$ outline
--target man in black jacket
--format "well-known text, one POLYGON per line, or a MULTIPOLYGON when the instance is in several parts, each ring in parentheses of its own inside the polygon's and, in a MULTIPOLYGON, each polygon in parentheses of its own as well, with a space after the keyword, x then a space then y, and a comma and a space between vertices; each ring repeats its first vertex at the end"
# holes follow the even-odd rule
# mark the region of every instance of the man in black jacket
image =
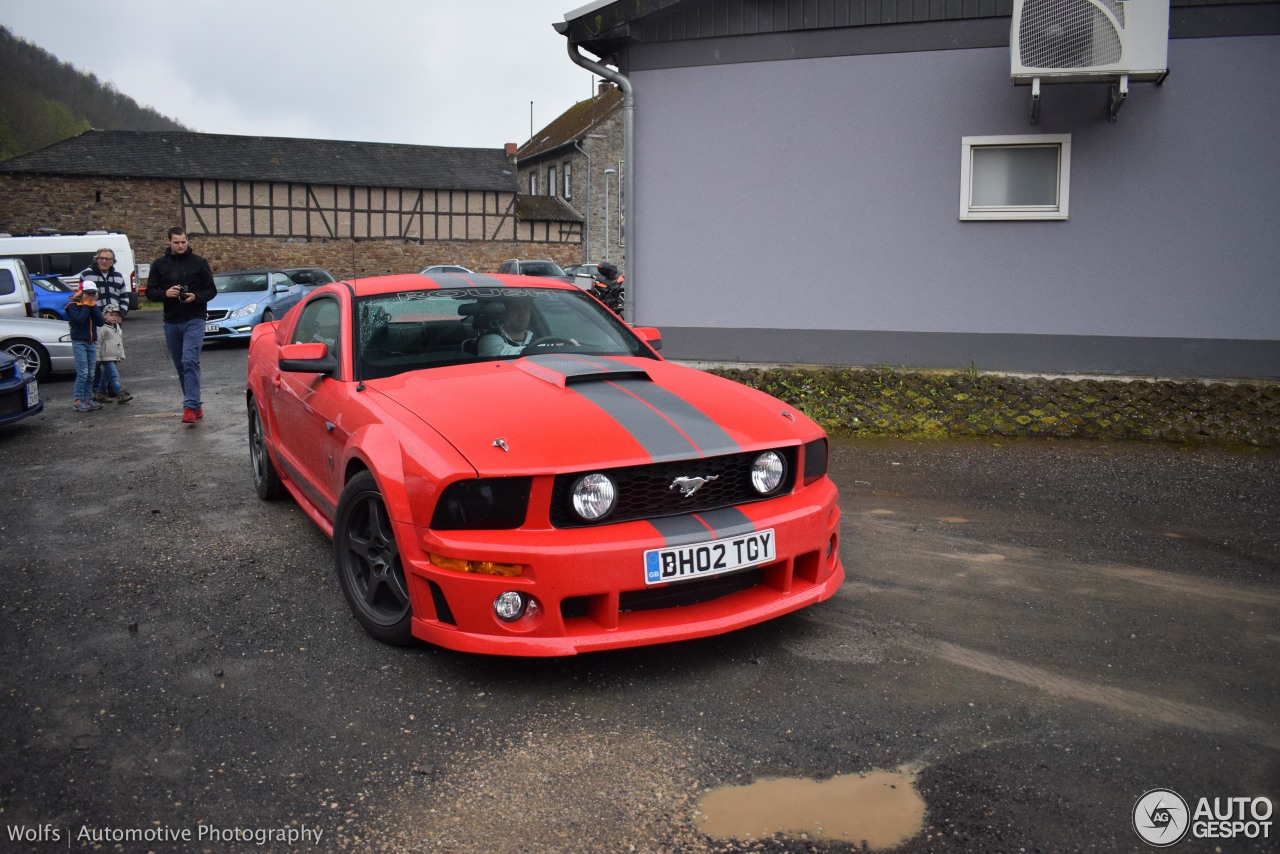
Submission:
POLYGON ((169 229, 167 254, 152 263, 148 279, 147 296, 150 301, 163 301, 164 311, 163 315, 165 338, 183 390, 183 424, 193 424, 203 417, 200 383, 201 379, 200 357, 206 325, 207 305, 217 294, 209 263, 190 249, 187 234, 180 226, 169 229))

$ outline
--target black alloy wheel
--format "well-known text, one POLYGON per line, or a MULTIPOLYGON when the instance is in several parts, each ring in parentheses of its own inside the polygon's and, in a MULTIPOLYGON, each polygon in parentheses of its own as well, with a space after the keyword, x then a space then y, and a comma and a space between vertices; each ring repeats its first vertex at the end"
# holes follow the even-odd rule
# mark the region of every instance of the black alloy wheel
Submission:
POLYGON ((397 645, 412 644, 411 623, 412 614, 403 569, 390 517, 373 475, 365 471, 354 476, 344 489, 339 502, 334 528, 334 542, 336 565, 339 580, 353 614, 371 636, 385 643, 397 645))
POLYGON ((248 436, 253 480, 256 492, 261 499, 269 501, 284 497, 285 491, 270 456, 265 440, 262 420, 255 401, 251 401, 249 405, 248 422, 248 436))

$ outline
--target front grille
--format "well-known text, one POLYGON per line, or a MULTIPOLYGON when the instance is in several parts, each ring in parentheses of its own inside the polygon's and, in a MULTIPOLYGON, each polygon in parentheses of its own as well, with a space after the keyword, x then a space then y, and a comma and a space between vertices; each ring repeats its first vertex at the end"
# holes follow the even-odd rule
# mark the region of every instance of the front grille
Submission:
POLYGON ((228 312, 227 310, 208 310, 206 318, 207 321, 218 321, 223 319, 227 316, 228 312))
MULTIPOLYGON (((761 496, 751 485, 750 476, 752 464, 760 452, 754 452, 596 471, 610 475, 617 487, 618 501, 615 510, 603 523, 610 523, 702 512, 758 501, 789 492, 795 483, 796 448, 774 448, 783 458, 786 468, 782 484, 771 496, 761 496), (679 477, 706 478, 707 482, 690 497, 685 497, 672 483, 679 477)), ((572 509, 572 488, 580 477, 593 472, 580 472, 556 476, 549 517, 556 528, 584 527, 593 524, 582 520, 572 509)))
MULTIPOLYGON (((620 592, 618 611, 622 613, 663 609, 704 603, 753 588, 761 583, 764 570, 761 566, 707 579, 677 583, 655 588, 620 592)), ((588 616, 591 596, 569 597, 561 602, 561 616, 565 619, 582 618, 588 616)))

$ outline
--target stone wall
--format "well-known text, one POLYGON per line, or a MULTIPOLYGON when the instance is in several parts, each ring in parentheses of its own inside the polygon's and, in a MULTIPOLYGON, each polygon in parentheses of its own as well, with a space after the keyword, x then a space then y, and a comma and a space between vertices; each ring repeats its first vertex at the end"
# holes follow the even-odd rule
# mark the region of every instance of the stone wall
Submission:
MULTIPOLYGON (((0 231, 25 234, 45 227, 67 231, 109 230, 127 233, 138 263, 145 264, 164 253, 168 228, 182 223, 180 186, 178 180, 13 175, 0 175, 0 231)), ((192 248, 207 258, 215 271, 253 267, 323 266, 341 278, 416 271, 432 263, 457 263, 479 272, 494 271, 507 258, 550 258, 563 265, 579 262, 582 251, 579 245, 531 243, 511 240, 485 241, 413 241, 398 239, 344 239, 236 238, 193 236, 192 248)))
POLYGON ((832 434, 935 437, 952 436, 1032 436, 1118 440, 1131 439, 1280 447, 1280 384, 1265 381, 1219 382, 1184 380, 1024 377, 971 372, 952 374, 883 369, 821 368, 719 368, 711 371, 776 396, 806 413, 832 434))

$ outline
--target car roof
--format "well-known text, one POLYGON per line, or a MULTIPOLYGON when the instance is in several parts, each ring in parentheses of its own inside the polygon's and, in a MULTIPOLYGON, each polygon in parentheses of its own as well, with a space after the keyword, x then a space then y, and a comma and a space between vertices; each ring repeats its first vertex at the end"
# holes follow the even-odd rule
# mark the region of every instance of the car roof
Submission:
MULTIPOLYGON (((351 280, 346 283, 353 289, 355 296, 361 297, 405 291, 442 290, 457 290, 457 278, 465 279, 469 287, 480 288, 509 287, 523 289, 536 289, 579 291, 576 286, 555 278, 522 276, 506 274, 450 274, 451 280, 443 283, 414 273, 410 274, 399 274, 351 280)), ((322 287, 337 287, 331 284, 322 287)))
POLYGON ((255 274, 274 273, 285 273, 284 268, 249 268, 247 269, 220 271, 213 274, 216 276, 243 275, 255 274))

